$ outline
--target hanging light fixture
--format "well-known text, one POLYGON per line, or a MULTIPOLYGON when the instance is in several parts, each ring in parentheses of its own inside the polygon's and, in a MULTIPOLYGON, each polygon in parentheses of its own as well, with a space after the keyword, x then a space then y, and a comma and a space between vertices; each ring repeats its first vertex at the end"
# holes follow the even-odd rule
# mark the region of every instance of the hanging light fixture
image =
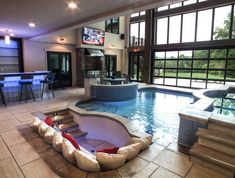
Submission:
POLYGON ((10 31, 5 29, 2 29, 2 31, 6 34, 4 35, 5 39, 5 44, 10 45, 11 43, 10 35, 10 31))
POLYGON ((5 44, 10 45, 11 41, 10 40, 10 36, 11 35, 7 34, 5 36, 5 44))

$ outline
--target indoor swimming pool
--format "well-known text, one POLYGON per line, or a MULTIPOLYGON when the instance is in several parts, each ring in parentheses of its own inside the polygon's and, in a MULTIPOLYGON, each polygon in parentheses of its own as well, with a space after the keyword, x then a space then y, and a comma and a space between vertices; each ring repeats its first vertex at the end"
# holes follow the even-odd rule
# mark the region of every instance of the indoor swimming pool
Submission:
POLYGON ((138 91, 137 98, 133 100, 122 102, 102 102, 94 101, 87 103, 81 104, 77 103, 77 106, 88 111, 108 112, 122 116, 131 120, 137 125, 138 125, 139 129, 145 131, 149 133, 156 134, 160 137, 164 136, 165 137, 170 140, 176 140, 178 135, 179 123, 179 118, 178 114, 182 109, 186 108, 189 104, 193 102, 193 97, 191 94, 180 92, 173 92, 173 91, 151 88, 146 89, 142 89, 138 91))

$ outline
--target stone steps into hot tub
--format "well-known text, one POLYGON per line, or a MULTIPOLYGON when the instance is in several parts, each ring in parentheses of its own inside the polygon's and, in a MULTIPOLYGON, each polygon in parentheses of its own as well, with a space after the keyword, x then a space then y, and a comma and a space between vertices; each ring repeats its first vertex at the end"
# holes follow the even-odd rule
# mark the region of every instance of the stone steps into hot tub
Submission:
POLYGON ((235 138, 232 137, 227 134, 222 132, 218 132, 217 130, 214 130, 200 129, 200 127, 196 134, 198 137, 198 143, 201 145, 217 150, 233 156, 235 156, 235 138))
POLYGON ((190 150, 191 157, 190 159, 194 162, 201 164, 214 170, 221 173, 226 175, 229 177, 233 178, 235 170, 235 157, 228 154, 224 153, 220 151, 215 150, 202 145, 195 143, 191 149, 190 150))
POLYGON ((63 124, 73 121, 73 116, 67 113, 63 114, 62 116, 62 114, 54 116, 53 119, 53 121, 57 124, 62 124, 63 122, 63 124))
POLYGON ((225 116, 218 114, 213 114, 209 120, 208 127, 209 130, 216 130, 221 133, 225 133, 234 138, 235 138, 235 121, 234 117, 229 116, 225 116))
POLYGON ((69 123, 60 124, 57 126, 58 128, 61 132, 66 131, 67 132, 71 132, 78 129, 78 125, 79 127, 78 123, 77 123, 72 120, 73 121, 67 122, 69 123))

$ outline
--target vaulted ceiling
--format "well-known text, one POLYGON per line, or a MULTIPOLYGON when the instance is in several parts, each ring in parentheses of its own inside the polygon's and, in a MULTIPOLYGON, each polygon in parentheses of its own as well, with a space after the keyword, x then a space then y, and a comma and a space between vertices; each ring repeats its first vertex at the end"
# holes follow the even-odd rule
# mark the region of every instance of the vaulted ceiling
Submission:
MULTIPOLYGON (((135 11, 155 7, 152 5, 159 6, 166 4, 171 3, 175 0, 80 0, 75 2, 79 5, 77 9, 69 9, 67 5, 69 1, 67 0, 0 0, 0 29, 10 29, 14 33, 16 37, 27 38, 35 37, 52 32, 54 32, 62 29, 71 28, 87 23, 97 20, 104 19, 116 15, 124 15, 135 11), (36 23, 36 28, 31 28, 27 25, 30 21, 36 23)), ((3 32, 0 32, 0 35, 3 35, 3 32)))

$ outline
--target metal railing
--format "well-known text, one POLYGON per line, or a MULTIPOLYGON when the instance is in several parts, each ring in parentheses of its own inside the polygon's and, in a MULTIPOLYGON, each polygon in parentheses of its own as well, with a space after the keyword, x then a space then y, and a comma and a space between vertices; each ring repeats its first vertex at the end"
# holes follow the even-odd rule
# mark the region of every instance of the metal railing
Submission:
POLYGON ((130 36, 129 39, 129 47, 140 47, 145 45, 145 39, 143 38, 138 38, 134 36, 130 36))

